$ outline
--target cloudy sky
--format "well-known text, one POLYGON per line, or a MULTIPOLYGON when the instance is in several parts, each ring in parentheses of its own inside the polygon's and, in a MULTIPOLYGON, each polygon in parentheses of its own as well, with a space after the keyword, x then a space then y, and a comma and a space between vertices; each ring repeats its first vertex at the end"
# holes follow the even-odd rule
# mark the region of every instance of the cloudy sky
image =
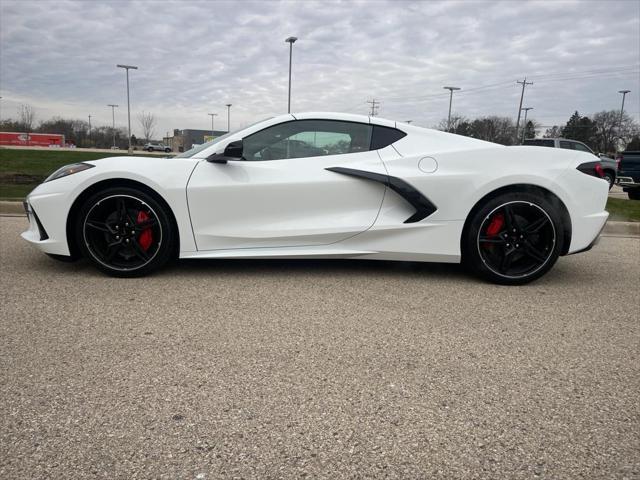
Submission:
POLYGON ((141 131, 134 117, 141 111, 153 112, 158 119, 157 137, 175 128, 210 128, 209 112, 218 113, 216 128, 226 129, 226 103, 232 103, 232 129, 267 116, 287 112, 288 45, 283 40, 291 34, 300 38, 294 45, 292 111, 327 110, 367 114, 369 98, 380 100, 379 116, 431 126, 447 115, 448 94, 442 87, 449 84, 463 89, 454 96, 454 112, 473 118, 489 114, 516 116, 520 91, 516 80, 526 77, 535 84, 527 88, 524 105, 535 108, 529 115, 545 126, 564 122, 575 109, 585 114, 621 107, 619 89, 630 89, 625 110, 640 119, 640 1, 449 1, 445 2, 365 1, 257 1, 24 1, 0 0, 0 117, 15 117, 18 104, 32 104, 40 121, 55 115, 86 119, 90 113, 94 124, 111 124, 110 102, 118 104, 116 124, 126 125, 126 91, 124 71, 115 67, 118 62, 140 66, 131 74, 132 130, 141 131))

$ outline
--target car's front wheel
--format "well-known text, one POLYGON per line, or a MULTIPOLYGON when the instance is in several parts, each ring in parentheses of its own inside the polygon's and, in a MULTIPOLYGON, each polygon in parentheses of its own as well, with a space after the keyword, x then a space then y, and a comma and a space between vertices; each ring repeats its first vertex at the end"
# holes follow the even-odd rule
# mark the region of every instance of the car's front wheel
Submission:
POLYGON ((106 189, 93 195, 83 204, 77 217, 76 226, 76 240, 83 254, 101 270, 110 275, 122 277, 131 277, 145 275, 161 267, 172 257, 177 240, 173 222, 167 207, 147 192, 129 187, 116 187, 106 189))
POLYGON ((496 283, 511 285, 525 284, 542 276, 555 264, 562 249, 563 235, 562 221, 557 209, 543 196, 535 193, 526 192, 518 193, 514 192, 500 195, 489 200, 473 213, 465 228, 461 245, 464 264, 481 277, 496 283))
POLYGON ((151 147, 150 146, 147 150, 149 151, 147 152, 152 152, 155 150, 151 147))

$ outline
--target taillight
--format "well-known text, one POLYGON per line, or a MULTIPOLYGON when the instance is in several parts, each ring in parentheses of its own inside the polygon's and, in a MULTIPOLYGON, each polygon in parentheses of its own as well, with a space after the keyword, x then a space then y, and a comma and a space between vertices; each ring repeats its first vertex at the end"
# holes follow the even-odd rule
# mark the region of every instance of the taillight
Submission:
POLYGON ((600 164, 596 164, 594 169, 595 169, 596 174, 601 178, 604 178, 605 174, 603 169, 601 165, 600 164))
POLYGON ((578 165, 577 169, 583 173, 600 178, 604 178, 605 174, 604 170, 599 162, 589 162, 578 165))

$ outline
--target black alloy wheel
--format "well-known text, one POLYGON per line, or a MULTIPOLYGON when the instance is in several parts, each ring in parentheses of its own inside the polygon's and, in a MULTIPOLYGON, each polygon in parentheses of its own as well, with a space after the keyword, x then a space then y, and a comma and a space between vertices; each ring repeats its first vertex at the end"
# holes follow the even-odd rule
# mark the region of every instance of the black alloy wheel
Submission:
POLYGON ((477 273, 493 282, 505 284, 523 284, 538 278, 551 268, 558 258, 562 246, 563 238, 562 224, 557 211, 547 200, 534 194, 525 193, 521 194, 508 194, 495 198, 477 212, 472 220, 463 243, 463 261, 477 273))
POLYGON ((104 271, 112 275, 126 277, 143 275, 163 265, 171 256, 175 239, 175 235, 171 220, 163 206, 147 193, 127 188, 106 190, 92 197, 83 207, 77 223, 77 236, 84 255, 104 271))

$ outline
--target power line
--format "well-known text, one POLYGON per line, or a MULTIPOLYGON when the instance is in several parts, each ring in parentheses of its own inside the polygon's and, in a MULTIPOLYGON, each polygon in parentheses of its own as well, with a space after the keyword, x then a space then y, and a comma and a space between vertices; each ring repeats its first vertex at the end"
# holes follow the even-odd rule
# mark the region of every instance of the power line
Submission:
MULTIPOLYGON (((526 77, 535 79, 537 82, 541 81, 544 83, 559 81, 583 79, 612 76, 616 76, 623 73, 635 73, 640 66, 636 65, 632 65, 612 69, 590 70, 572 72, 558 73, 543 75, 539 74, 526 77), (555 78, 545 78, 548 77, 556 77, 561 74, 563 77, 555 78)), ((406 96, 385 96, 385 101, 392 101, 401 100, 397 103, 407 102, 406 103, 435 98, 448 96, 447 92, 434 94, 414 96, 410 98, 406 96)), ((511 85, 513 81, 509 80, 465 89, 457 95, 467 95, 471 93, 497 88, 504 86, 511 85)))
POLYGON ((376 116, 377 114, 377 110, 379 107, 380 102, 375 100, 375 98, 371 100, 367 100, 366 104, 367 103, 371 104, 370 116, 376 116))

